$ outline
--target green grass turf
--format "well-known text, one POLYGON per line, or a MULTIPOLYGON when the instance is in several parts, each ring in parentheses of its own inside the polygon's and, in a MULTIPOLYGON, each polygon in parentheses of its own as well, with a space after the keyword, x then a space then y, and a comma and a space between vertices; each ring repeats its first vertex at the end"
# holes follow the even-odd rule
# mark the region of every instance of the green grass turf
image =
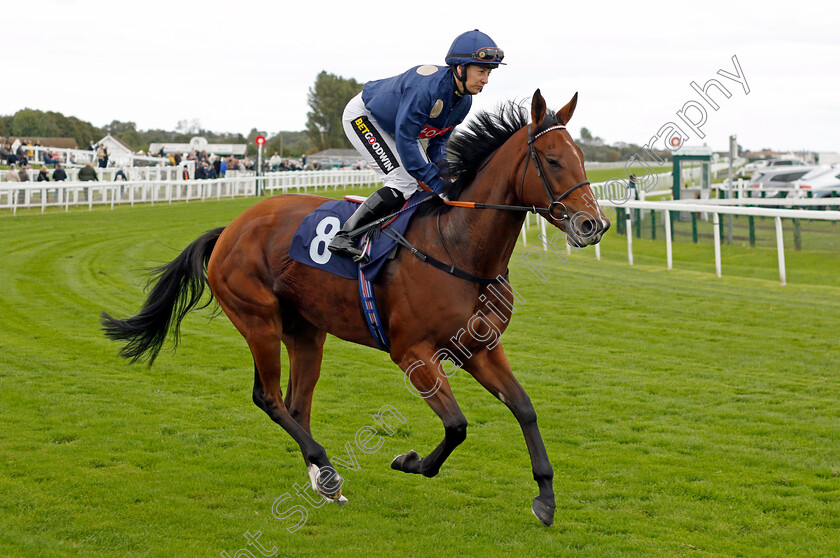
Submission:
POLYGON ((565 263, 549 252, 542 282, 519 261, 520 246, 511 263, 511 282, 524 298, 503 341, 517 376, 532 398, 554 469, 557 510, 554 528, 542 527, 528 509, 536 491, 522 434, 508 410, 461 370, 452 377, 453 390, 470 423, 468 437, 433 480, 390 470, 391 457, 413 448, 426 455, 442 437, 442 425, 429 408, 406 390, 401 374, 384 353, 329 338, 312 416, 313 433, 330 455, 348 459, 345 443, 353 447, 359 470, 342 469, 349 505, 313 507, 295 495, 294 485, 308 482, 297 445, 251 403, 252 365, 246 345, 224 316, 209 321, 210 309, 188 315, 178 353, 163 352, 153 368, 125 363, 99 331, 98 315, 102 308, 122 317, 135 312, 143 300, 142 268, 169 260, 205 230, 228 223, 255 200, 242 200, 0 216, 0 483, 0 554, 7 556, 217 556, 248 547, 243 533, 261 531, 260 543, 280 556, 836 556, 840 550, 840 360, 836 344, 840 291, 840 255, 835 244, 808 247, 813 234, 803 233, 804 251, 788 251, 788 286, 779 287, 774 246, 724 245, 722 279, 715 278, 711 240, 677 237, 674 270, 666 272, 663 240, 634 239, 636 266, 626 264, 626 238, 610 232, 602 244, 602 261, 595 261, 592 248, 573 253, 565 263), (375 453, 360 452, 353 437, 383 405, 394 405, 406 419, 375 453), (294 533, 286 531, 299 517, 274 518, 271 504, 288 492, 279 513, 298 503, 308 510, 307 522, 294 533))
MULTIPOLYGON (((623 163, 619 163, 617 167, 613 168, 609 168, 587 169, 586 173, 588 181, 595 183, 604 182, 613 179, 626 180, 628 177, 623 163)), ((672 170, 672 167, 664 166, 655 166, 651 168, 653 172, 658 173, 668 172, 672 170)), ((640 174, 644 174, 645 168, 638 165, 635 165, 630 172, 636 172, 640 174)))

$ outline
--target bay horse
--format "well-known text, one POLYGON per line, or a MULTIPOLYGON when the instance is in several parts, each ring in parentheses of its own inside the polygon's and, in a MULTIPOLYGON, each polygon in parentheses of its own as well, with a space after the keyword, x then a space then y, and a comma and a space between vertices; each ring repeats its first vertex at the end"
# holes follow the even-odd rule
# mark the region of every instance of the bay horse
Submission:
MULTIPOLYGON (((539 431, 534 406, 514 375, 499 339, 489 342, 489 327, 501 335, 513 314, 513 290, 486 278, 504 278, 527 211, 537 212, 565 233, 568 243, 581 247, 597 243, 610 225, 594 198, 585 174, 583 154, 565 127, 575 110, 577 94, 558 112, 548 111, 539 89, 533 95, 530 111, 511 101, 494 113, 484 112, 449 142, 449 158, 456 177, 447 182, 445 198, 416 213, 404 239, 430 256, 451 263, 461 276, 436 269, 409 250, 399 250, 374 281, 375 300, 390 343, 390 357, 406 374, 406 383, 418 391, 444 424, 444 439, 424 458, 413 451, 397 456, 390 466, 396 470, 433 477, 453 450, 466 438, 467 422, 440 367, 443 360, 456 361, 462 367, 512 411, 524 434, 539 492, 530 509, 545 526, 553 523, 555 504, 552 467, 539 431), (481 314, 483 324, 481 332, 470 320, 481 314), (486 302, 494 295, 496 304, 486 302)), ((310 195, 279 195, 256 203, 227 226, 204 233, 171 262, 157 269, 157 280, 138 315, 120 320, 102 312, 103 329, 108 337, 125 343, 119 354, 134 361, 148 359, 150 367, 172 328, 177 346, 180 320, 200 303, 206 284, 226 315, 246 340, 255 363, 253 402, 298 443, 314 488, 330 501, 342 503, 341 482, 322 447, 310 434, 310 412, 327 333, 360 345, 377 346, 363 315, 357 283, 290 259, 292 237, 303 218, 329 199, 310 195), (281 388, 281 344, 288 350, 290 367, 285 399, 281 388)))

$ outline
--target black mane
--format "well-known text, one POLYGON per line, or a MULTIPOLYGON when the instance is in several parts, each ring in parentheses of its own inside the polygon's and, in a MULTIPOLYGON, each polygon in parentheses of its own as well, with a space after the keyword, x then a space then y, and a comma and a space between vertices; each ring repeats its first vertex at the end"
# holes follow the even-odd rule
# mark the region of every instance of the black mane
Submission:
MULTIPOLYGON (((447 156, 452 176, 457 177, 454 182, 447 182, 442 191, 451 200, 458 199, 463 190, 472 182, 478 171, 488 158, 498 149, 516 132, 528 124, 530 116, 529 111, 522 103, 508 101, 497 108, 495 112, 485 111, 478 113, 474 119, 463 128, 456 131, 449 140, 447 148, 447 156)), ((557 124, 555 113, 548 110, 540 129, 557 124)), ((531 131, 536 134, 539 129, 531 131)))

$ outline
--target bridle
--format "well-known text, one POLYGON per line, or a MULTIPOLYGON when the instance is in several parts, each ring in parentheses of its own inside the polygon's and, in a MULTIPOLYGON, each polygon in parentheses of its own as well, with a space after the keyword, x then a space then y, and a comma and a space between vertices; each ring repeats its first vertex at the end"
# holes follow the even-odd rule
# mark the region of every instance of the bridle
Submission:
POLYGON ((531 133, 531 124, 529 124, 528 135, 529 135, 528 144, 529 157, 526 158, 525 166, 520 184, 520 189, 519 198, 523 199, 525 177, 530 159, 533 159, 535 168, 540 179, 545 189, 548 198, 550 202, 548 207, 541 211, 535 207, 533 209, 534 214, 538 212, 547 214, 548 218, 557 221, 569 220, 569 216, 565 205, 561 202, 577 189, 590 184, 589 180, 585 180, 573 186, 559 196, 555 195, 548 181, 544 171, 537 151, 535 145, 536 140, 543 135, 554 130, 562 130, 566 129, 566 125, 555 125, 547 128, 533 135, 531 133), (562 214, 559 218, 554 216, 554 210, 557 205, 562 207, 562 214))
MULTIPOLYGON (((445 204, 450 206, 477 209, 493 209, 515 211, 525 211, 537 214, 543 214, 553 221, 561 221, 571 219, 562 201, 579 188, 591 184, 588 180, 582 181, 573 186, 559 196, 555 195, 548 181, 542 166, 539 155, 534 144, 537 139, 550 131, 566 129, 565 125, 555 125, 547 128, 533 135, 531 133, 531 124, 528 126, 528 154, 526 158, 521 180, 519 196, 520 200, 523 198, 524 184, 529 162, 533 159, 537 173, 545 189, 549 202, 548 207, 544 208, 533 206, 504 205, 479 202, 443 200, 445 204), (554 208, 559 205, 564 209, 560 217, 554 217, 554 208)), ((431 192, 429 187, 420 181, 421 189, 431 192)))

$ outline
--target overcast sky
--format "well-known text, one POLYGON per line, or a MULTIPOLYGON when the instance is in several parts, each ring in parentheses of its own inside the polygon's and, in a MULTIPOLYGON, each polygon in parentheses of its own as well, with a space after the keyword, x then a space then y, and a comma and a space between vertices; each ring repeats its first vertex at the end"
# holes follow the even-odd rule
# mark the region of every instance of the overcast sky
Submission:
POLYGON ((667 122, 676 122, 689 137, 687 145, 707 144, 718 151, 726 149, 728 135, 737 133, 739 144, 749 149, 840 151, 840 31, 837 4, 811 1, 785 2, 642 2, 582 0, 560 2, 484 1, 358 2, 332 0, 161 1, 42 0, 35 5, 18 4, 16 21, 6 20, 0 33, 4 65, 0 114, 12 114, 23 108, 53 110, 102 126, 116 120, 135 122, 139 129, 175 129, 179 120, 199 120, 203 129, 247 133, 254 127, 271 133, 305 128, 308 90, 321 70, 363 82, 397 74, 417 64, 441 64, 453 37, 475 27, 489 34, 505 52, 507 65, 494 72, 485 91, 475 98, 473 112, 506 100, 529 98, 539 87, 551 108, 560 109, 576 91, 581 95, 570 128, 576 138, 582 125, 608 142, 647 143, 667 122), (731 95, 728 99, 716 88, 709 93, 720 108, 713 110, 689 84, 693 81, 702 87, 715 77, 731 95), (748 87, 718 74, 719 69, 737 75, 732 56, 736 56, 748 87), (706 122, 693 130, 676 115, 688 102, 687 119, 706 122))

